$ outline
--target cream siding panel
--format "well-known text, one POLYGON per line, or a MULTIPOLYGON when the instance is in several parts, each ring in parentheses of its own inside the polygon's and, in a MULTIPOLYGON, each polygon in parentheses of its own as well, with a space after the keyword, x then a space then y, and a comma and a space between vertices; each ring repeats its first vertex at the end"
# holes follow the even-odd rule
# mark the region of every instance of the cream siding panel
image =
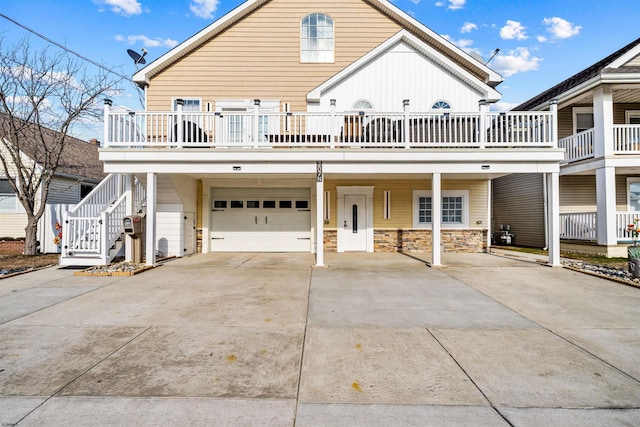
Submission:
POLYGON ((218 99, 277 99, 290 103, 293 110, 305 111, 307 93, 399 31, 400 26, 361 0, 340 0, 322 1, 274 0, 184 58, 152 79, 147 90, 148 110, 169 110, 172 97, 202 97, 202 103, 213 102, 218 99), (300 63, 300 19, 312 12, 321 12, 330 15, 334 19, 335 41, 335 63, 326 64, 300 63))
POLYGON ((515 242, 518 246, 545 247, 544 211, 543 174, 513 174, 507 176, 494 179, 492 184, 493 200, 493 208, 492 230, 497 233, 501 224, 510 224, 512 233, 516 235, 515 242))
POLYGON ((171 179, 169 175, 158 175, 157 180, 157 203, 161 204, 182 205, 182 200, 176 190, 171 179))
POLYGON ((0 238, 5 237, 17 238, 21 237, 25 237, 25 228, 27 223, 27 219, 26 214, 16 213, 0 213, 0 238))
POLYGON ((573 134, 573 122, 572 107, 566 107, 558 111, 558 137, 561 138, 567 137, 573 134))
POLYGON ((336 107, 338 111, 351 111, 354 103, 361 99, 366 99, 372 103, 376 111, 387 112, 403 112, 403 99, 409 99, 411 111, 429 111, 435 101, 445 100, 452 106, 452 111, 477 111, 481 94, 457 78, 427 57, 405 43, 400 42, 374 60, 322 94, 320 105, 309 110, 328 111, 330 107, 330 99, 336 99, 336 107))
MULTIPOLYGON (((325 191, 330 191, 330 205, 331 217, 329 224, 325 224, 325 228, 336 228, 337 208, 337 186, 374 186, 373 211, 374 228, 380 229, 389 228, 413 228, 413 190, 431 190, 431 179, 423 181, 409 180, 372 180, 360 181, 342 180, 338 181, 328 180, 325 184, 325 191), (391 219, 383 219, 384 191, 391 191, 391 219)), ((469 228, 476 229, 486 229, 488 222, 487 191, 487 181, 479 180, 442 180, 442 190, 469 190, 469 228), (482 221, 481 225, 476 223, 482 221)))
POLYGON ((156 228, 157 248, 162 254, 162 256, 182 256, 182 248, 183 218, 182 212, 164 212, 158 211, 156 214, 157 227, 156 228))
POLYGON ((560 213, 592 212, 596 212, 597 208, 595 176, 592 175, 588 176, 566 176, 560 177, 560 213))
POLYGON ((197 183, 195 179, 182 175, 171 175, 170 180, 184 207, 184 210, 190 212, 196 212, 197 206, 197 196, 198 198, 197 183))

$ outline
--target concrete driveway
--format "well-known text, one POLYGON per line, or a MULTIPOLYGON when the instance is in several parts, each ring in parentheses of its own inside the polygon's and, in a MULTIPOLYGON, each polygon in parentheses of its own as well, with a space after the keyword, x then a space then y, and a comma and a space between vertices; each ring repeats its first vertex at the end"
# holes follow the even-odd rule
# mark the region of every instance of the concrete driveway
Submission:
POLYGON ((448 268, 430 269, 419 258, 400 254, 326 254, 327 268, 313 268, 312 254, 206 254, 176 260, 134 277, 74 277, 73 271, 53 268, 0 280, 0 423, 4 426, 196 425, 245 426, 441 426, 640 425, 640 290, 567 270, 486 254, 444 256, 448 268))

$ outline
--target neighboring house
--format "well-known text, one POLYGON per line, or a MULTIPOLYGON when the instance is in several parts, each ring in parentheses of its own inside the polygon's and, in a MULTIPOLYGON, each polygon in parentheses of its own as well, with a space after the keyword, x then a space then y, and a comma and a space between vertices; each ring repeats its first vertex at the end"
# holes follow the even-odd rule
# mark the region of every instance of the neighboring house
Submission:
MULTIPOLYGON (((626 247, 632 239, 628 227, 640 214, 640 126, 640 38, 609 56, 513 109, 523 111, 548 111, 548 102, 553 99, 558 101, 559 146, 565 150, 565 157, 560 169, 560 234, 562 249, 604 254, 608 256, 626 256, 626 247)), ((546 246, 544 212, 545 187, 539 175, 511 175, 494 180, 494 224, 510 224, 518 245, 546 246)))
MULTIPOLYGON (((143 238, 148 264, 154 264, 157 253, 178 256, 195 252, 247 251, 315 252, 317 265, 323 265, 325 251, 397 252, 431 252, 433 266, 441 265, 441 252, 483 252, 489 247, 491 179, 509 173, 546 173, 555 195, 562 151, 557 149, 555 112, 490 113, 489 104, 501 99, 495 88, 503 79, 498 74, 386 0, 305 1, 291 0, 249 0, 135 74, 133 79, 145 90, 146 110, 121 113, 105 105, 105 144, 99 155, 110 175, 100 190, 108 216, 94 215, 93 225, 78 225, 90 215, 83 205, 69 216, 69 227, 88 230, 67 233, 63 264, 107 262, 111 256, 104 252, 119 235, 122 216, 135 213, 145 214, 146 234, 143 238)), ((550 198, 550 222, 557 224, 556 199, 550 198)), ((551 264, 559 264, 558 245, 552 246, 551 264)))
MULTIPOLYGON (((104 176, 103 167, 98 155, 99 143, 96 139, 86 142, 69 136, 67 138, 60 163, 51 181, 46 202, 48 204, 75 204, 92 191, 104 176)), ((16 175, 6 176, 0 168, 0 237, 24 238, 27 218, 23 207, 10 184, 8 179, 16 179, 16 175)), ((22 150, 23 162, 28 165, 39 164, 37 155, 42 155, 42 150, 37 150, 34 144, 26 143, 21 145, 22 150)), ((46 130, 45 136, 52 136, 54 131, 46 130)), ((4 149, 0 144, 0 151, 4 149)), ((41 170, 38 166, 35 170, 41 170)), ((41 189, 39 198, 41 201, 41 189)))

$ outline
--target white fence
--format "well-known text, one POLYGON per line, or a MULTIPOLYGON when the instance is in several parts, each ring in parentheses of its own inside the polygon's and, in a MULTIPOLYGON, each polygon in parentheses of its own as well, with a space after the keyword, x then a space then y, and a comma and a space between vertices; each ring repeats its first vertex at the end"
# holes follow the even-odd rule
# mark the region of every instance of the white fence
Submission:
POLYGON ((105 147, 137 148, 146 147, 178 148, 193 147, 227 148, 234 147, 317 147, 324 148, 357 147, 377 148, 400 147, 410 148, 429 147, 453 148, 458 147, 555 147, 554 134, 554 112, 546 112, 412 113, 329 112, 325 113, 291 112, 206 112, 113 112, 106 109, 105 114, 105 147))
POLYGON ((43 215, 40 219, 38 225, 38 236, 37 238, 40 243, 40 252, 45 253, 60 253, 62 242, 61 233, 64 233, 63 222, 63 213, 68 211, 75 207, 75 204, 47 204, 43 215))

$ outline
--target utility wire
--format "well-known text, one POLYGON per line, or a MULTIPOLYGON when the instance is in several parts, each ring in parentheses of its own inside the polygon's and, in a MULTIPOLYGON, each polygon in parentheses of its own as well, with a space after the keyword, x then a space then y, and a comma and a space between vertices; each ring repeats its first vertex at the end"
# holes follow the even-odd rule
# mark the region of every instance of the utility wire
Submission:
POLYGON ((50 43, 55 45, 68 52, 98 67, 103 70, 116 75, 120 77, 133 83, 133 80, 129 77, 122 74, 106 67, 90 59, 83 55, 72 50, 65 46, 60 44, 28 27, 1 13, 0 12, 0 17, 4 18, 9 21, 31 33, 41 38, 50 43))

